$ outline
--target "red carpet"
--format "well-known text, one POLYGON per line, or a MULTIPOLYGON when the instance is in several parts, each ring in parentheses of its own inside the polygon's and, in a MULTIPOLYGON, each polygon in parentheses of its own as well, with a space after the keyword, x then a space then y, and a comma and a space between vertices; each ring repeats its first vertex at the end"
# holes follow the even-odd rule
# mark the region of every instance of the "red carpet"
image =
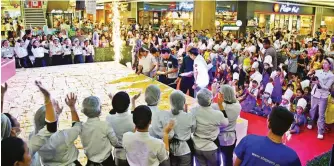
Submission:
MULTIPOLYGON (((323 153, 329 151, 334 143, 334 133, 333 128, 332 126, 332 131, 329 133, 324 135, 324 139, 323 140, 319 140, 315 137, 317 137, 317 129, 315 125, 312 130, 308 130, 306 127, 302 129, 301 133, 296 135, 292 135, 291 139, 285 144, 290 147, 296 151, 302 163, 302 165, 306 165, 306 162, 323 153)), ((252 114, 241 112, 241 117, 248 120, 248 134, 265 135, 266 135, 268 131, 267 126, 267 119, 252 114)))

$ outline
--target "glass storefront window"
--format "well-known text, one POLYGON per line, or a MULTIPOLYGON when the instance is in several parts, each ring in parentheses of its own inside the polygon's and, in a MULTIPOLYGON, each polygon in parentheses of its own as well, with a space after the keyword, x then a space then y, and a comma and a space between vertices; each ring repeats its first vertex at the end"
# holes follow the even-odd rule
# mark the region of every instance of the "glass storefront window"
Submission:
POLYGON ((279 28, 288 30, 292 32, 296 32, 301 35, 307 35, 311 33, 312 33, 313 17, 312 15, 294 15, 267 13, 255 13, 255 17, 258 22, 259 27, 264 27, 265 31, 265 33, 271 33, 273 29, 277 29, 279 28))

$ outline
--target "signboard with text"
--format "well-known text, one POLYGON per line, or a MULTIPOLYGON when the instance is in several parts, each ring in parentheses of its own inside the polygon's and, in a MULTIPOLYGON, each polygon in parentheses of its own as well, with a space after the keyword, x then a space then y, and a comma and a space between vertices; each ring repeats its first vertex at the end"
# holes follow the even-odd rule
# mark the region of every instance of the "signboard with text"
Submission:
POLYGON ((274 4, 273 8, 274 12, 281 13, 291 13, 295 14, 299 13, 300 9, 300 7, 295 5, 283 4, 274 4))

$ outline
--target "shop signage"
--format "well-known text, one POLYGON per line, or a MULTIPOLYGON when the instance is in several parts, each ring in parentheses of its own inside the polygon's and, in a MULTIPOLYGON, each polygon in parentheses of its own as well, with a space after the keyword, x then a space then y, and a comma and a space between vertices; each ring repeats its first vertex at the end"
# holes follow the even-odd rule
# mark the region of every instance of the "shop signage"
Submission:
POLYGON ((298 13, 300 9, 300 7, 295 5, 283 4, 279 5, 281 4, 274 4, 274 12, 287 13, 298 13))

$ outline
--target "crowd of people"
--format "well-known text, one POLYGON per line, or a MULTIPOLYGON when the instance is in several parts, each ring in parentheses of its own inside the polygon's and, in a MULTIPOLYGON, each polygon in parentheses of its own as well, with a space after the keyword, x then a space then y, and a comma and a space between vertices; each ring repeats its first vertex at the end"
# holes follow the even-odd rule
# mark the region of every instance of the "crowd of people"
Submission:
POLYGON ((210 88, 216 98, 218 94, 220 84, 228 84, 232 86, 242 107, 242 111, 266 117, 270 114, 273 106, 283 106, 295 114, 295 122, 289 131, 293 134, 299 133, 306 124, 308 129, 312 129, 313 123, 317 120, 318 132, 318 139, 324 139, 324 133, 330 130, 327 124, 332 124, 334 120, 333 106, 334 102, 334 79, 333 68, 334 46, 333 42, 334 36, 317 34, 314 38, 310 37, 300 40, 294 35, 285 30, 277 29, 277 32, 264 36, 260 28, 245 35, 241 34, 237 39, 230 33, 225 36, 218 32, 212 37, 208 30, 198 31, 187 33, 178 30, 170 32, 162 29, 158 32, 148 34, 135 32, 136 37, 133 43, 133 67, 139 75, 140 73, 156 78, 161 82, 174 88, 179 84, 179 89, 195 98, 197 92, 201 89, 210 88), (316 115, 320 116, 316 120, 316 115))
MULTIPOLYGON (((227 166, 233 165, 233 152, 238 156, 234 165, 264 165, 268 164, 267 160, 280 165, 301 165, 298 155, 291 149, 282 143, 282 138, 294 121, 294 117, 292 113, 282 106, 274 107, 269 116, 269 132, 267 136, 249 135, 242 139, 236 147, 236 124, 241 110, 241 106, 236 97, 233 87, 227 84, 220 85, 218 102, 214 103, 212 92, 205 88, 199 90, 197 94, 198 105, 188 111, 184 92, 175 89, 170 96, 171 111, 159 110, 157 106, 160 101, 160 88, 155 85, 149 85, 145 91, 145 100, 147 105, 135 106, 140 93, 130 98, 126 92, 121 91, 113 95, 109 95, 113 107, 104 121, 100 119, 101 111, 101 103, 99 98, 95 96, 88 96, 82 102, 81 112, 88 118, 86 122, 81 122, 77 112, 77 97, 74 93, 70 93, 65 97, 65 101, 71 113, 72 125, 65 129, 60 130, 58 126, 59 122, 58 118, 63 109, 41 82, 36 81, 36 85, 44 97, 44 105, 37 110, 34 116, 34 129, 25 143, 19 136, 21 131, 20 124, 15 117, 7 113, 1 113, 1 164, 8 166, 20 165, 24 166, 53 165, 83 165, 78 160, 79 151, 73 142, 79 137, 88 161, 86 165, 91 166, 101 165, 106 166, 149 165, 156 166, 161 165, 172 166, 176 165, 191 166, 196 158, 196 165, 203 165, 219 166, 222 162, 227 166), (277 149, 277 153, 268 153, 258 148, 269 148, 273 150, 277 149), (251 154, 263 156, 266 160, 257 157, 251 154), (219 159, 221 154, 224 160, 219 159)), ((2 111, 8 85, 6 83, 2 88, 2 111)))
MULTIPOLYGON (((264 165, 273 163, 280 165, 301 165, 297 154, 291 149, 282 144, 282 138, 285 133, 298 134, 306 127, 311 130, 317 121, 318 139, 324 139, 325 133, 330 131, 330 124, 334 123, 334 59, 334 36, 317 34, 302 38, 286 30, 276 29, 270 34, 264 34, 261 28, 236 36, 230 32, 225 35, 218 30, 214 35, 207 30, 175 29, 163 26, 157 31, 150 29, 144 29, 134 25, 123 32, 123 39, 132 49, 132 66, 136 73, 151 77, 175 89, 170 96, 171 111, 160 111, 157 106, 160 100, 160 89, 152 84, 145 90, 145 100, 147 105, 136 106, 137 94, 132 98, 125 92, 120 92, 110 97, 113 108, 105 121, 99 119, 101 111, 100 99, 91 95, 82 102, 82 111, 89 119, 81 123, 75 108, 76 95, 71 93, 66 98, 66 103, 71 110, 73 125, 65 130, 57 130, 57 116, 63 111, 57 102, 51 99, 50 94, 39 82, 35 82, 45 97, 45 105, 35 113, 35 130, 26 143, 17 137, 20 132, 20 124, 14 117, 7 113, 2 114, 1 120, 2 136, 2 151, 9 152, 2 155, 4 165, 30 165, 31 160, 34 165, 81 165, 78 161, 78 151, 73 143, 79 136, 90 165, 192 165, 195 157, 197 165, 219 165, 222 161, 226 166, 233 165, 233 153, 237 156, 235 165, 264 165), (236 123, 241 111, 254 114, 268 118, 269 133, 266 137, 251 135, 245 137, 236 146, 236 123), (185 100, 185 93, 196 98, 198 105, 188 111, 185 100), (259 149, 269 149, 276 153, 269 153, 259 149), (220 154, 224 159, 220 162, 220 154)), ((17 40, 10 39, 2 41, 2 58, 18 58, 17 66, 26 68, 89 62, 94 62, 94 47, 100 47, 101 28, 97 27, 92 33, 92 37, 81 41, 64 38, 62 31, 55 35, 33 35, 29 29, 22 38, 17 40)), ((7 89, 5 85, 2 89, 2 100, 7 89)))

